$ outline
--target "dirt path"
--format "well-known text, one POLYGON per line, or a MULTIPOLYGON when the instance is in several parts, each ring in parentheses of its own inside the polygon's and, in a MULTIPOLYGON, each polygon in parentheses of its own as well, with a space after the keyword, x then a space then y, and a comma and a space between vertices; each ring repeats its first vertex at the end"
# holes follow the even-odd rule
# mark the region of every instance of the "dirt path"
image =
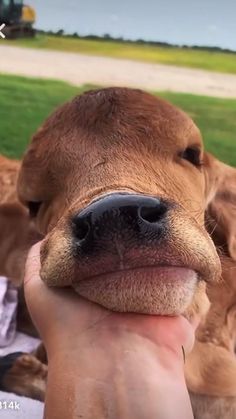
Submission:
POLYGON ((90 56, 79 54, 53 51, 28 49, 16 47, 0 44, 0 72, 5 73, 36 77, 59 79, 77 85, 85 84, 110 85, 137 87, 153 90, 166 90, 178 92, 183 92, 220 97, 236 97, 236 75, 232 75, 216 73, 206 71, 163 65, 152 64, 139 62, 101 57, 90 56))

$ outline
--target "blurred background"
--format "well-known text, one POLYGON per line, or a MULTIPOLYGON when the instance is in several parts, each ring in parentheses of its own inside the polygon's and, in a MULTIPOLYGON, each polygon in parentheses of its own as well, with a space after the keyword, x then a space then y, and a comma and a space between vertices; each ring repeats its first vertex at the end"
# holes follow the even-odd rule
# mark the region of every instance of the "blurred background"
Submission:
POLYGON ((96 86, 121 85, 142 88, 166 98, 189 113, 201 129, 207 149, 224 161, 236 167, 236 27, 235 23, 236 5, 235 0, 197 0, 150 0, 142 1, 128 0, 119 2, 111 0, 26 0, 0 0, 0 26, 5 23, 0 38, 0 152, 10 157, 20 158, 31 136, 49 114, 60 104, 86 89, 96 86))

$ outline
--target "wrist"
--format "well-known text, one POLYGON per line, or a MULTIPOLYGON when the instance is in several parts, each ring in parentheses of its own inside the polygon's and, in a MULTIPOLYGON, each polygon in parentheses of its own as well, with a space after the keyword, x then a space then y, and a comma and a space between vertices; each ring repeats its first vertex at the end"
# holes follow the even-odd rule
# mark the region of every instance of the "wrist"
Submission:
POLYGON ((139 353, 142 353, 144 357, 152 357, 152 362, 157 364, 163 368, 172 372, 177 371, 183 368, 184 361, 183 350, 181 346, 177 346, 171 347, 165 344, 158 343, 145 336, 138 334, 134 332, 121 329, 108 329, 103 327, 98 330, 91 331, 88 333, 78 335, 74 334, 60 337, 60 339, 51 338, 46 347, 48 354, 49 361, 57 359, 70 363, 74 359, 77 364, 81 362, 82 366, 88 358, 92 359, 104 359, 105 362, 110 363, 110 358, 114 364, 114 361, 121 362, 128 358, 131 362, 136 359, 139 353))
POLYGON ((96 405, 96 413, 100 412, 100 417, 106 417, 103 409, 115 411, 115 417, 130 418, 160 417, 171 418, 191 417, 191 409, 188 403, 188 397, 183 372, 183 359, 181 351, 173 351, 167 347, 156 344, 145 337, 125 331, 113 335, 103 330, 98 335, 95 333, 86 338, 73 340, 73 345, 63 344, 53 352, 52 346, 49 358, 49 382, 60 382, 62 371, 66 371, 63 377, 63 385, 69 397, 71 393, 76 394, 74 410, 80 408, 80 414, 93 419, 94 413, 89 414, 88 407, 96 405), (162 400, 165 400, 167 393, 172 393, 172 399, 176 398, 176 403, 182 410, 182 405, 185 410, 179 414, 172 410, 172 405, 164 403, 164 411, 169 409, 169 413, 162 416, 162 400))

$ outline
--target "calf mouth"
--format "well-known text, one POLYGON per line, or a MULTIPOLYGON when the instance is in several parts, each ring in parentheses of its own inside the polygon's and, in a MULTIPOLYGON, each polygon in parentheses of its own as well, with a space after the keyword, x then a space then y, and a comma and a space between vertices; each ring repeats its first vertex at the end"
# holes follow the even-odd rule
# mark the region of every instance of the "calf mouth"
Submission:
POLYGON ((69 214, 63 219, 60 226, 53 231, 44 244, 41 254, 42 268, 42 279, 50 286, 72 286, 79 295, 104 307, 114 311, 164 315, 176 315, 183 314, 190 305, 205 281, 211 281, 220 276, 220 266, 219 259, 212 242, 207 233, 175 203, 159 198, 138 194, 114 193, 96 200, 77 213, 71 210, 69 214))
POLYGON ((177 266, 158 265, 156 266, 141 266, 136 268, 113 271, 93 276, 72 284, 78 294, 107 308, 114 311, 164 315, 178 315, 183 313, 191 303, 194 294, 198 283, 198 274, 190 268, 177 266))
POLYGON ((175 258, 176 252, 172 252, 169 245, 170 239, 169 214, 175 207, 174 203, 160 198, 126 193, 113 193, 96 200, 72 218, 72 232, 74 236, 73 251, 78 274, 74 278, 72 283, 75 290, 81 295, 112 310, 167 315, 174 315, 182 313, 190 304, 198 282, 199 275, 191 262, 184 262, 178 254, 175 258))

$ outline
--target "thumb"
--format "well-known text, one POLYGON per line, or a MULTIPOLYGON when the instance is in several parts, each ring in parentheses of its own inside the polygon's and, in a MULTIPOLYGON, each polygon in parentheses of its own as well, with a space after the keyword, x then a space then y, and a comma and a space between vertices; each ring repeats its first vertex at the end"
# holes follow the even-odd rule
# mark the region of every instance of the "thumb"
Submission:
POLYGON ((43 241, 40 241, 31 248, 28 254, 26 263, 25 267, 24 284, 25 291, 28 284, 32 285, 35 281, 41 281, 39 272, 41 267, 40 260, 40 250, 42 242, 43 241))
POLYGON ((25 267, 24 284, 24 290, 25 298, 28 309, 37 329, 41 329, 41 326, 46 319, 48 315, 48 309, 52 307, 53 300, 51 296, 52 291, 45 285, 41 279, 40 274, 40 270, 41 266, 40 261, 40 250, 42 241, 34 245, 29 251, 25 267))

